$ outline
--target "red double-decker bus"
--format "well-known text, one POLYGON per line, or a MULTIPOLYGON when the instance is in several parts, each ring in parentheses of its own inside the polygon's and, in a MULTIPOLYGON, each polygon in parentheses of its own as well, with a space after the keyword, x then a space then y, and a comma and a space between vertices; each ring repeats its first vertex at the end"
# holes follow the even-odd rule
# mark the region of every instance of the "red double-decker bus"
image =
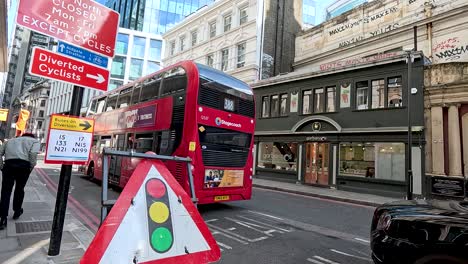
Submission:
MULTIPOLYGON (((223 201, 246 200, 251 198, 253 155, 252 151, 255 122, 255 108, 253 92, 247 84, 220 71, 191 61, 184 61, 144 77, 92 99, 87 115, 95 119, 95 134, 90 159, 85 169, 85 174, 102 180, 102 151, 104 147, 125 151, 146 152, 151 151, 161 155, 172 155, 191 158, 195 193, 200 204, 223 201)), ((123 157, 111 157, 109 179, 111 184, 122 187, 127 183, 140 159, 123 157)), ((167 167, 185 190, 190 194, 187 168, 184 163, 166 162, 167 167)))

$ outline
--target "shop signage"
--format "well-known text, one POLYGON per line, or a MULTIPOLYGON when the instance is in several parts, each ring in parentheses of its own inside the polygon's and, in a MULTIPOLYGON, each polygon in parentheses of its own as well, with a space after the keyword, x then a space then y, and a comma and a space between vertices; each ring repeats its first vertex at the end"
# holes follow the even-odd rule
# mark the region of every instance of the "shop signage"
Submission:
POLYGON ((306 141, 327 141, 327 138, 323 136, 322 137, 314 136, 309 136, 311 137, 306 137, 306 141))
POLYGON ((465 193, 464 190, 465 186, 465 182, 463 178, 458 178, 439 176, 433 176, 431 179, 431 188, 432 194, 439 195, 455 197, 464 197, 465 193))

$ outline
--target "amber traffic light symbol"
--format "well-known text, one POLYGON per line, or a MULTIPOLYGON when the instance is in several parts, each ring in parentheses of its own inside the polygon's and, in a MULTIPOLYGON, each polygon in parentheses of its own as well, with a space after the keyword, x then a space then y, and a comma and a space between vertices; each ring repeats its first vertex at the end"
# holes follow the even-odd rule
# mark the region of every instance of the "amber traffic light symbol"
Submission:
POLYGON ((153 178, 146 182, 146 196, 148 212, 148 221, 149 239, 151 247, 158 253, 165 253, 172 247, 174 239, 169 200, 168 196, 167 187, 160 179, 153 178))

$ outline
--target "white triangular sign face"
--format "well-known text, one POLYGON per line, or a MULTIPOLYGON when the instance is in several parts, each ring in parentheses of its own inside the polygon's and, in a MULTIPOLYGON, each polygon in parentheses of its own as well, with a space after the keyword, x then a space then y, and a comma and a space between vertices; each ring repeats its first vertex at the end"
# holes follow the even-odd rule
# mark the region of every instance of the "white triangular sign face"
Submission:
POLYGON ((136 169, 107 218, 99 229, 94 239, 82 259, 80 263, 136 263, 175 263, 206 263, 217 261, 220 257, 220 251, 218 246, 190 198, 180 186, 161 161, 143 161, 136 169))

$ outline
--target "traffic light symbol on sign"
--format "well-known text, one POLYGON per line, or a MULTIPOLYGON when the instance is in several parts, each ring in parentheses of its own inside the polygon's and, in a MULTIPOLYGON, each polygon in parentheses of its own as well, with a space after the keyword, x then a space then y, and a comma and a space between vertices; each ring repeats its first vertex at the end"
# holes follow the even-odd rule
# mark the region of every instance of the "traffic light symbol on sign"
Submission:
POLYGON ((148 218, 149 241, 152 248, 159 253, 164 253, 170 250, 174 241, 170 207, 168 193, 166 184, 159 179, 154 178, 147 181, 145 188, 146 188, 146 195, 148 218))

